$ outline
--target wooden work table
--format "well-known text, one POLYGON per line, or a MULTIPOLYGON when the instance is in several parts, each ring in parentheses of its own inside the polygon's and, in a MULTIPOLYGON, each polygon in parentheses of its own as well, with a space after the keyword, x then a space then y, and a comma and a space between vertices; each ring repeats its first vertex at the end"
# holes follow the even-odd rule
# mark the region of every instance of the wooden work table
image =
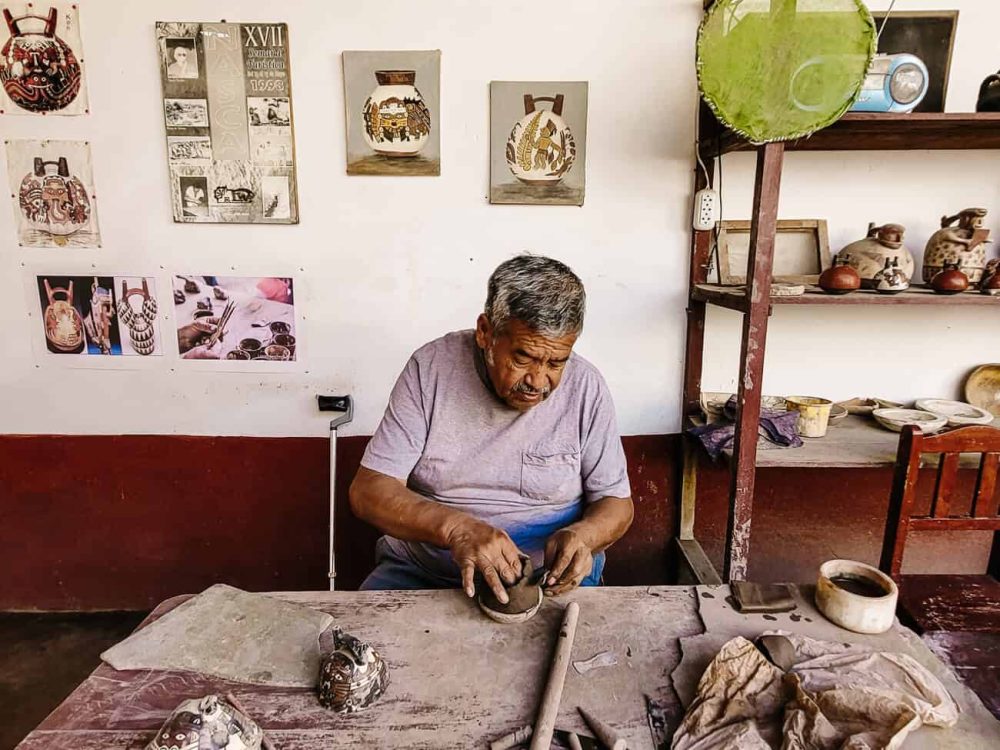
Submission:
MULTIPOLYGON (((523 625, 500 625, 486 619, 460 591, 279 593, 275 596, 331 613, 336 625, 373 644, 390 664, 389 691, 367 711, 342 717, 322 709, 311 690, 237 684, 190 673, 142 670, 117 671, 103 664, 18 746, 19 750, 92 750, 112 748, 140 750, 182 699, 232 690, 280 750, 325 750, 332 747, 399 748, 485 748, 489 741, 534 720, 563 609, 567 601, 578 601, 581 611, 572 659, 579 662, 606 650, 615 655, 618 664, 581 674, 570 667, 556 727, 584 730, 575 707, 583 706, 621 732, 632 750, 647 750, 654 746, 647 720, 647 696, 665 709, 672 728, 683 714, 670 678, 681 657, 678 639, 706 632, 698 611, 698 591, 689 586, 580 589, 558 600, 547 600, 537 616, 523 625)), ((188 597, 176 597, 161 604, 146 621, 160 617, 188 597)), ((964 693, 963 712, 969 709, 970 694, 964 693)), ((760 619, 760 628, 782 626, 760 619)))

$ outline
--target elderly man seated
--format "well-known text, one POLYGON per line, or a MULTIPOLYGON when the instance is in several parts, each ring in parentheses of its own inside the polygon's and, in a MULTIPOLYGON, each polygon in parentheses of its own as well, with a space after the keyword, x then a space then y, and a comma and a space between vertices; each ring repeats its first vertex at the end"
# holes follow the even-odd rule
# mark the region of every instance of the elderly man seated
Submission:
POLYGON ((566 265, 549 258, 523 254, 501 264, 489 278, 485 308, 474 329, 450 333, 421 347, 411 356, 394 387, 385 414, 366 451, 349 494, 353 512, 385 533, 377 545, 377 566, 362 585, 363 589, 408 589, 461 587, 473 597, 477 571, 503 604, 508 601, 501 582, 514 583, 521 574, 521 554, 531 557, 535 571, 544 566, 543 584, 547 595, 558 595, 581 585, 598 585, 604 565, 604 550, 623 535, 634 517, 626 465, 609 389, 596 367, 572 351, 584 323, 585 291, 582 282, 566 265))

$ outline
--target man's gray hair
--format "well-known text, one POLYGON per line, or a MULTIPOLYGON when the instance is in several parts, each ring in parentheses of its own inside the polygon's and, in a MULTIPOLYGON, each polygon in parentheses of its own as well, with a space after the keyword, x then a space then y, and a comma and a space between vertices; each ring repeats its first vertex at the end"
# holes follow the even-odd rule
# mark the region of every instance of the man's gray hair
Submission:
POLYGON ((517 319, 543 336, 557 338, 582 332, 587 297, 582 281, 568 266, 554 259, 523 253, 499 265, 489 279, 484 313, 496 332, 502 332, 510 320, 517 319))

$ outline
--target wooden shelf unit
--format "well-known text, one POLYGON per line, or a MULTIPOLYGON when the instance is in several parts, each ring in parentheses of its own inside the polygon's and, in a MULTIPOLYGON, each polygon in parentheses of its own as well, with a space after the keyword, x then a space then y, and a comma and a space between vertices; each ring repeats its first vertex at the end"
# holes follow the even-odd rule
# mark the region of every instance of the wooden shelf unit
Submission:
MULTIPOLYGON (((879 427, 851 422, 833 429, 831 436, 798 450, 758 452, 757 432, 768 319, 775 305, 941 305, 986 307, 1000 305, 1000 299, 972 292, 951 296, 939 296, 920 286, 898 295, 885 296, 866 290, 842 296, 825 295, 813 287, 800 297, 770 297, 774 243, 781 175, 786 150, 883 150, 1000 149, 1000 113, 897 114, 846 114, 840 121, 806 139, 755 146, 722 127, 702 101, 698 148, 706 169, 695 169, 695 192, 708 186, 713 178, 715 156, 735 151, 756 151, 756 167, 746 288, 758 290, 755 298, 749 298, 745 290, 708 284, 712 247, 712 231, 694 231, 692 237, 683 397, 684 416, 699 416, 706 313, 708 303, 743 313, 735 440, 730 459, 731 476, 723 580, 744 580, 747 575, 756 466, 842 467, 891 466, 898 439, 896 435, 879 427)), ((706 582, 720 579, 713 569, 704 575, 707 558, 694 536, 698 454, 703 450, 691 436, 684 438, 680 521, 676 545, 689 569, 706 582)))

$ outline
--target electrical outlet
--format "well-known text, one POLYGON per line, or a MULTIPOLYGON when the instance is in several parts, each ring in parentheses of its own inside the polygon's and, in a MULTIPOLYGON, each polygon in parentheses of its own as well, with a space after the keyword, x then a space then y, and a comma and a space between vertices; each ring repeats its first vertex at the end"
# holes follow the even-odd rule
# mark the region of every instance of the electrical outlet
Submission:
POLYGON ((714 189, 704 189, 697 192, 694 198, 693 226, 695 230, 706 231, 713 229, 720 218, 720 203, 719 194, 714 189))

